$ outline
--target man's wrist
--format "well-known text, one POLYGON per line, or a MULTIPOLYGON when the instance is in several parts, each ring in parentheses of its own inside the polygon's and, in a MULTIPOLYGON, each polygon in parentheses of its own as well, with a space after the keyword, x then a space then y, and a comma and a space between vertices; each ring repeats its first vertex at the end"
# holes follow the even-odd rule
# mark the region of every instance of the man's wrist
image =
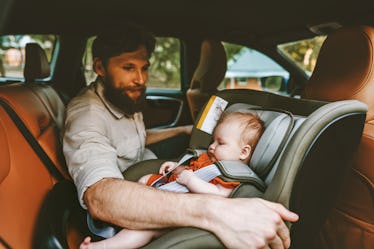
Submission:
POLYGON ((220 221, 223 208, 225 200, 225 198, 213 195, 207 195, 208 198, 205 199, 204 207, 202 208, 202 212, 201 227, 199 227, 203 229, 211 232, 217 235, 218 232, 221 226, 220 221))

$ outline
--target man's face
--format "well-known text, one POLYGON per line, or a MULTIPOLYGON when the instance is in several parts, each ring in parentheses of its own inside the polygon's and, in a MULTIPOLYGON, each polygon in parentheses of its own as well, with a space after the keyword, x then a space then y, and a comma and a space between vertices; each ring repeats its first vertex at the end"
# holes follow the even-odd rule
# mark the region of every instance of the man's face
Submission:
POLYGON ((142 47, 133 52, 128 52, 109 58, 106 65, 103 65, 95 71, 102 77, 105 85, 105 95, 108 99, 108 100, 128 114, 132 114, 141 110, 143 106, 145 99, 146 82, 148 78, 148 71, 149 65, 148 54, 145 48, 142 47))

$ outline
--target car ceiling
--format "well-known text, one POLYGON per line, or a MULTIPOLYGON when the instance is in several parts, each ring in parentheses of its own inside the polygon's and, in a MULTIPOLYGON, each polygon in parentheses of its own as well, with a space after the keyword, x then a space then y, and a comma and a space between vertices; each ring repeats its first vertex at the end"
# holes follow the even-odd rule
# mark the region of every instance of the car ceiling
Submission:
POLYGON ((143 25, 158 35, 192 36, 210 36, 225 40, 238 41, 244 43, 274 44, 309 37, 314 34, 308 29, 311 26, 331 22, 337 22, 344 26, 355 24, 374 25, 374 0, 355 0, 341 1, 337 0, 283 1, 219 0, 154 0, 150 1, 122 0, 33 0, 14 0, 12 11, 4 33, 44 33, 93 34, 104 29, 108 29, 127 21, 135 22, 143 25))

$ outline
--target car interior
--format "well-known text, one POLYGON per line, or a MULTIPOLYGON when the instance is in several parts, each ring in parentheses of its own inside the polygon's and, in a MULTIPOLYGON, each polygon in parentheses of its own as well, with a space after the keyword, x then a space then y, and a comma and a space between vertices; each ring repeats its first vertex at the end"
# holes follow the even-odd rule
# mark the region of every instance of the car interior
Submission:
MULTIPOLYGON (((215 166, 225 179, 239 180, 243 183, 237 187, 230 198, 244 198, 259 197, 279 203, 300 215, 300 221, 289 225, 293 249, 303 248, 318 249, 346 249, 353 248, 372 249, 374 245, 374 167, 372 163, 374 148, 373 142, 374 50, 374 4, 369 1, 347 1, 336 6, 336 1, 316 0, 306 5, 296 1, 273 3, 240 1, 206 1, 202 2, 161 0, 144 3, 129 1, 61 1, 52 4, 45 0, 7 0, 0 4, 0 248, 77 248, 85 236, 90 235, 96 240, 103 239, 90 232, 86 224, 86 211, 81 208, 62 151, 62 136, 66 104, 96 77, 92 70, 90 47, 96 34, 119 26, 123 23, 133 22, 144 26, 156 36, 159 45, 154 52, 147 91, 147 104, 143 112, 145 125, 149 129, 159 129, 181 125, 194 124, 187 152, 206 150, 211 140, 211 130, 206 130, 204 124, 213 121, 210 115, 216 103, 224 103, 222 110, 256 112, 265 123, 265 130, 248 165, 243 165, 241 172, 232 172, 232 162, 220 161, 215 166), (249 69, 237 70, 245 51, 252 56, 259 52, 279 67, 275 68, 264 62, 261 72, 253 72, 249 69), (303 50, 303 58, 291 61, 299 55, 303 50), (173 52, 173 56, 163 54, 164 50, 173 52)), ((188 227, 175 229, 143 247, 148 249, 165 248, 225 248, 218 238, 211 233, 195 228, 188 227)), ((161 164, 162 160, 156 159, 137 163, 125 172, 125 178, 133 182, 146 173, 154 173, 149 165, 161 164)), ((263 57, 250 57, 262 62, 263 57)))

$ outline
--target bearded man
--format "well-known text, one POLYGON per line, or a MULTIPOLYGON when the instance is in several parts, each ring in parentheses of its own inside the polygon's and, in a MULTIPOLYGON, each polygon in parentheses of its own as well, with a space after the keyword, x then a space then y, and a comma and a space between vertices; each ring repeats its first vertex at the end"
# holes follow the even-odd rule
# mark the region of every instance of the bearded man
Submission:
POLYGON ((179 134, 190 134, 192 126, 183 126, 159 130, 146 131, 141 111, 145 100, 146 81, 148 77, 149 59, 156 43, 154 37, 144 29, 131 25, 123 25, 115 32, 98 36, 92 46, 94 69, 98 76, 96 81, 92 83, 70 102, 67 108, 63 146, 64 153, 70 174, 77 188, 80 203, 93 217, 124 228, 141 230, 170 227, 191 226, 208 230, 217 235, 228 248, 262 248, 269 244, 271 248, 288 248, 290 242, 289 231, 282 220, 295 221, 297 216, 280 205, 259 199, 232 199, 196 194, 180 194, 163 191, 125 180, 122 173, 133 164, 142 160, 156 158, 155 154, 144 146, 170 138, 179 134))

